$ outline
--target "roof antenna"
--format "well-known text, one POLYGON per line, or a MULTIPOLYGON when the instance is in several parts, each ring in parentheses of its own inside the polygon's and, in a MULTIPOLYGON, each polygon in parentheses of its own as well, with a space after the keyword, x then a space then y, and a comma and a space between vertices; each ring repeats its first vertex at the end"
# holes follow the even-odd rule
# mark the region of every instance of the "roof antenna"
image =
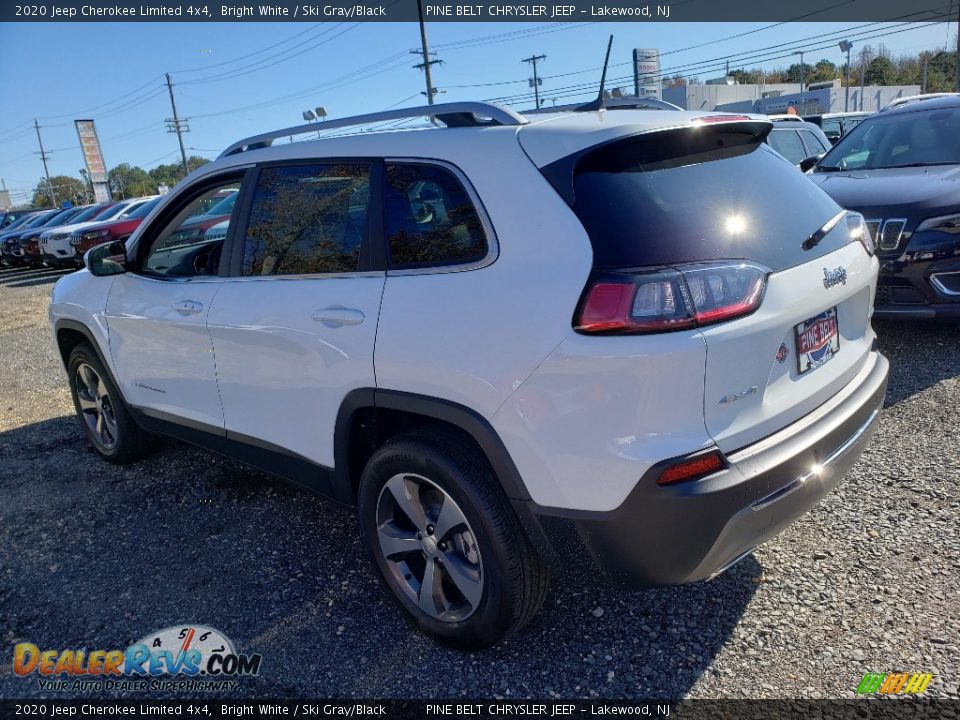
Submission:
POLYGON ((579 112, 598 111, 605 110, 605 105, 604 90, 607 71, 613 39, 612 33, 609 38, 601 79, 598 97, 592 102, 577 107, 575 111, 579 112))

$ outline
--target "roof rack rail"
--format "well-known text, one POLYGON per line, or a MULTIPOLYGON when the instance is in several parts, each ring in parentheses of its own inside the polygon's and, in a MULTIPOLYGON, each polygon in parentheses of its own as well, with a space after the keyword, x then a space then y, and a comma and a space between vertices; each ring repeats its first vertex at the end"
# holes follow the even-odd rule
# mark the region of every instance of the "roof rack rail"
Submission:
POLYGON ((223 157, 250 150, 268 147, 278 138, 338 128, 356 126, 385 121, 420 117, 434 118, 448 127, 518 126, 530 123, 527 119, 513 110, 493 103, 469 101, 448 103, 391 110, 314 123, 304 124, 276 130, 246 138, 231 145, 218 156, 223 157))
POLYGON ((805 122, 804 118, 798 115, 792 114, 788 114, 785 113, 781 114, 769 114, 768 118, 773 121, 782 121, 805 122))
MULTIPOLYGON (((657 98, 623 97, 619 98, 609 98, 605 100, 605 110, 629 109, 652 110, 683 110, 678 106, 657 98)), ((583 112, 581 103, 568 104, 523 111, 524 115, 543 114, 563 112, 583 112)))

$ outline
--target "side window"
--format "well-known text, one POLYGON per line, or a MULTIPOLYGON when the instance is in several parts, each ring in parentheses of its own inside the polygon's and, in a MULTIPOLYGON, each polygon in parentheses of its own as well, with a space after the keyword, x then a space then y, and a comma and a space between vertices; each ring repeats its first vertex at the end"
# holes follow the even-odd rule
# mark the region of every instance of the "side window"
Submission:
POLYGON ((813 132, 809 130, 801 130, 800 133, 806 152, 806 157, 817 155, 826 151, 828 148, 818 136, 813 132))
POLYGON ((260 173, 251 206, 243 253, 243 276, 332 273, 358 271, 361 247, 367 232, 370 197, 370 166, 347 164, 323 164, 319 165, 263 168, 260 173))
POLYGON ((385 206, 386 230, 389 241, 390 268, 403 268, 464 264, 482 260, 488 254, 488 242, 480 217, 469 195, 459 180, 447 169, 434 164, 404 164, 387 165, 385 206))
POLYGON ((836 142, 841 137, 843 130, 840 119, 831 118, 823 121, 821 127, 824 133, 831 142, 836 142))
POLYGON ((155 276, 184 277, 218 274, 223 245, 232 216, 233 201, 239 193, 242 177, 237 177, 209 188, 194 198, 152 238, 140 267, 142 273, 155 276))
POLYGON ((779 130, 774 127, 769 136, 769 141, 771 146, 784 157, 793 164, 798 165, 807 155, 796 129, 788 129, 779 130))

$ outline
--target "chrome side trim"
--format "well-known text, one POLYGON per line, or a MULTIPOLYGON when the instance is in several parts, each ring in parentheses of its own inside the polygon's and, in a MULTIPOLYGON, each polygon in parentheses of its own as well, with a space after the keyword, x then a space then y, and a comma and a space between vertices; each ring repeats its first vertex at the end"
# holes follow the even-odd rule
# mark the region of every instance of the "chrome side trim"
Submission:
POLYGON ((812 478, 821 474, 850 451, 870 428, 879 414, 879 409, 875 409, 853 435, 852 435, 826 458, 807 473, 796 478, 777 490, 753 502, 750 506, 752 510, 759 511, 788 496, 801 488, 812 478))
POLYGON ((960 275, 960 271, 957 272, 949 272, 932 274, 929 279, 930 282, 937 291, 945 295, 954 296, 960 296, 960 291, 949 290, 939 278, 942 276, 952 275, 960 275))

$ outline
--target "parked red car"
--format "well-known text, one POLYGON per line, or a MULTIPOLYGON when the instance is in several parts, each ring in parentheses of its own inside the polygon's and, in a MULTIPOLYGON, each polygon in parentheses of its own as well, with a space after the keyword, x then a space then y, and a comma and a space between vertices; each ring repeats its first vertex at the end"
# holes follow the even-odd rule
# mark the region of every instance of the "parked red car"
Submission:
POLYGON ((145 203, 123 219, 95 224, 76 231, 71 236, 70 243, 76 248, 76 258, 78 265, 82 266, 82 258, 85 252, 95 246, 108 242, 124 240, 132 234, 143 220, 162 199, 158 197, 145 203))

